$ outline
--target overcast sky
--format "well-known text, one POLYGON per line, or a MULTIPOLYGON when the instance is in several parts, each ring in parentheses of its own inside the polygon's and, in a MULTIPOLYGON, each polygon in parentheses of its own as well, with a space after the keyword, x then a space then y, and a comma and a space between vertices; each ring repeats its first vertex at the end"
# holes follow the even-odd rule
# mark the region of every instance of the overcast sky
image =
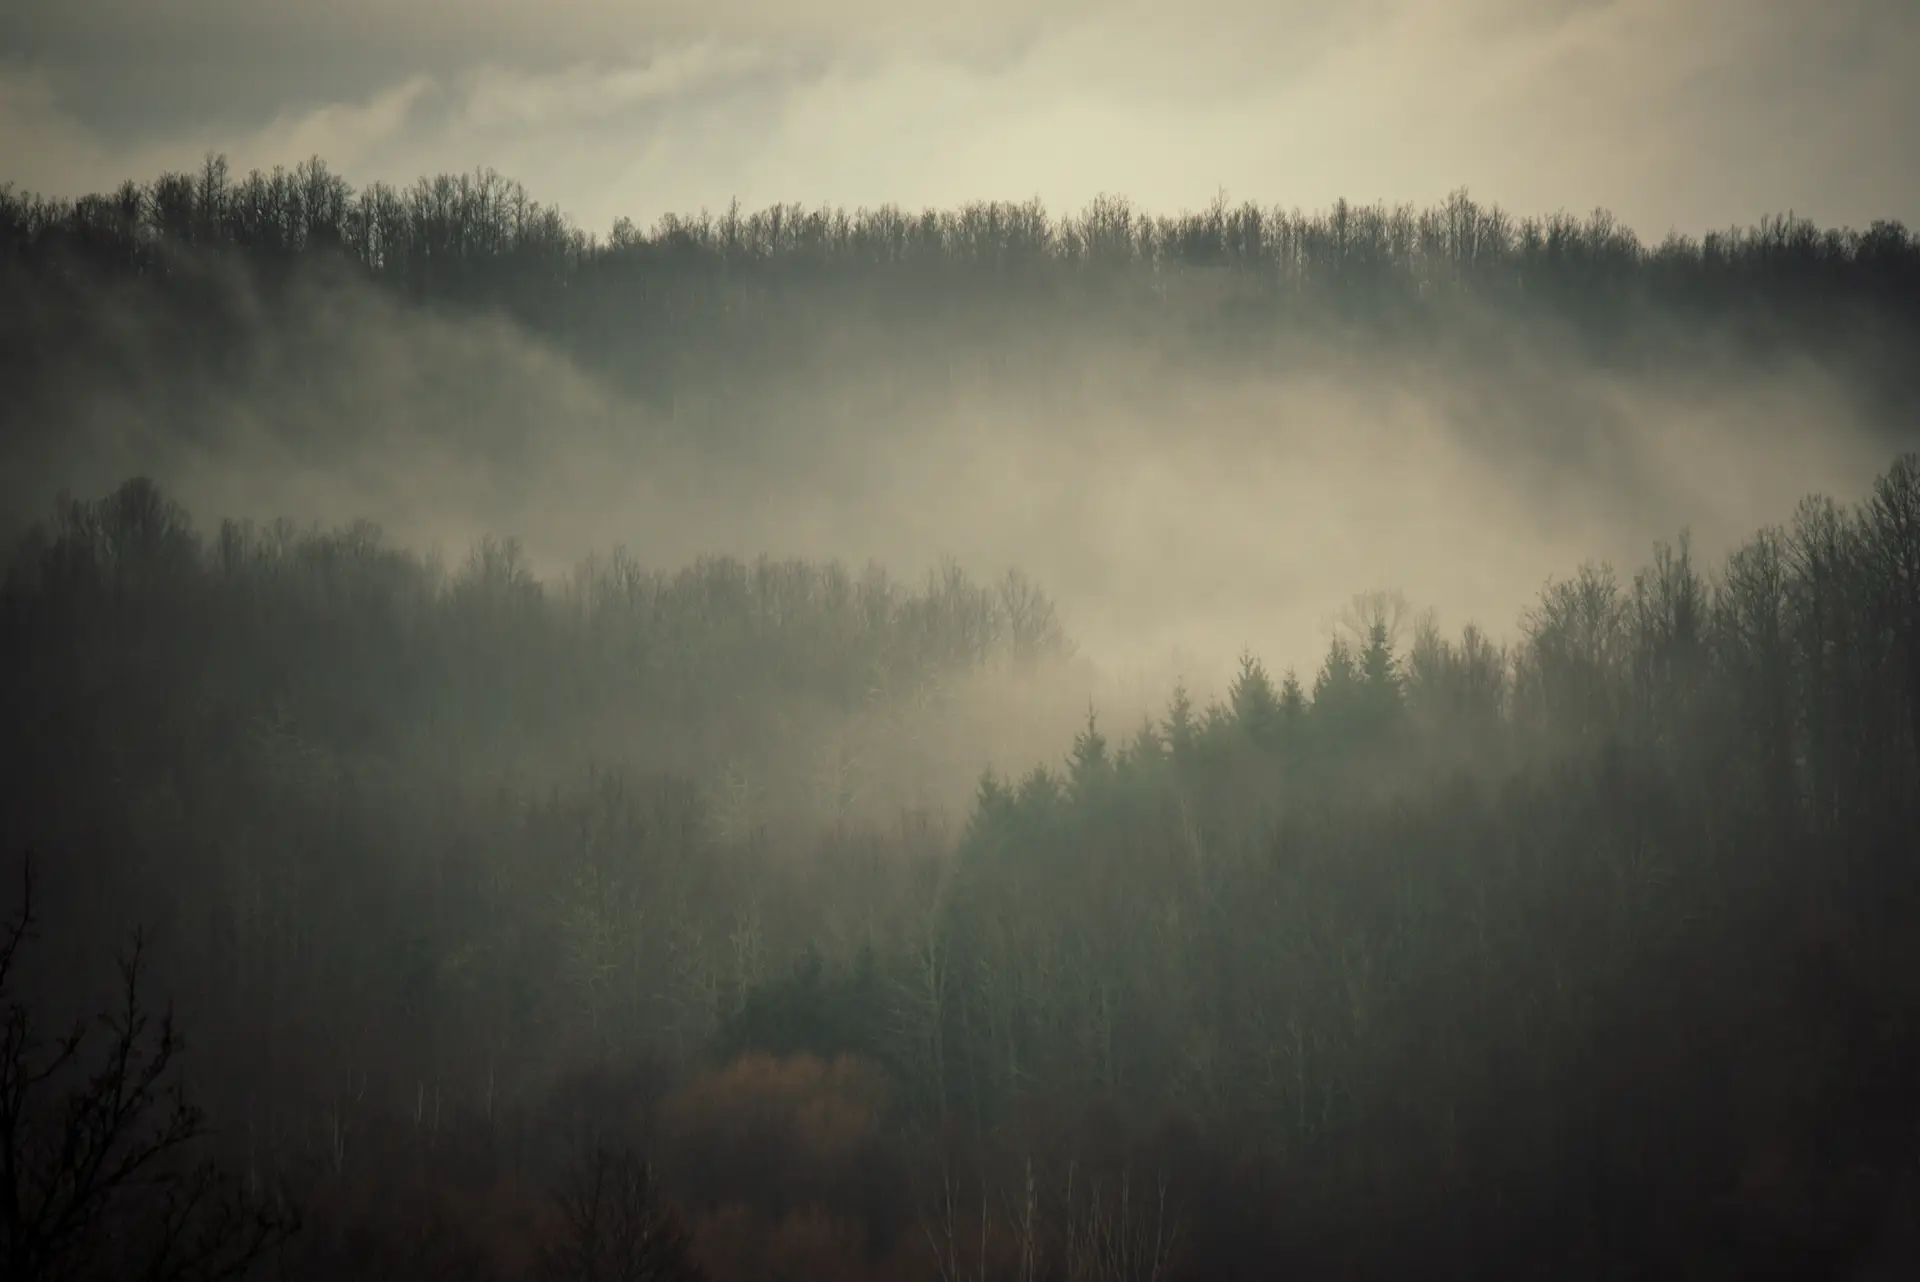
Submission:
POLYGON ((1336 199, 1431 202, 1458 185, 1522 213, 1607 207, 1651 240, 1673 228, 1694 233, 1792 210, 1827 223, 1920 222, 1920 3, 1910 0, 1168 0, 1158 3, 990 0, 922 6, 863 0, 0 0, 0 182, 62 196, 194 165, 207 150, 225 151, 239 171, 321 156, 357 184, 490 166, 560 205, 590 230, 740 201, 948 206, 968 199, 1041 197, 1055 211, 1073 211, 1104 190, 1166 213, 1204 205, 1217 193, 1313 210, 1336 199))

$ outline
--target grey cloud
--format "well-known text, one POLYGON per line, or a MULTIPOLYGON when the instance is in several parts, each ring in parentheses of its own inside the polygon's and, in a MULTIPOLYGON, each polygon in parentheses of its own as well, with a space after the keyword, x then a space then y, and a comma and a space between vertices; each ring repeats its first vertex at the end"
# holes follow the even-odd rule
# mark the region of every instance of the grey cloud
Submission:
POLYGON ((1223 185, 1235 196, 1313 207, 1336 198, 1430 200, 1460 184, 1524 212, 1607 205, 1647 236, 1744 222, 1788 208, 1830 222, 1920 212, 1920 170, 1900 162, 1908 122, 1920 117, 1920 9, 1899 0, 1852 0, 1816 7, 1789 0, 1451 0, 1374 0, 1349 6, 1209 0, 1179 6, 1021 5, 1005 0, 930 17, 872 0, 817 4, 492 0, 447 11, 419 0, 264 6, 239 0, 18 0, 1 15, 0 126, 8 179, 68 193, 226 149, 240 164, 293 162, 316 150, 361 182, 491 164, 574 212, 587 227, 731 200, 914 204, 1039 195, 1058 208, 1113 190, 1161 208, 1201 204, 1223 185))

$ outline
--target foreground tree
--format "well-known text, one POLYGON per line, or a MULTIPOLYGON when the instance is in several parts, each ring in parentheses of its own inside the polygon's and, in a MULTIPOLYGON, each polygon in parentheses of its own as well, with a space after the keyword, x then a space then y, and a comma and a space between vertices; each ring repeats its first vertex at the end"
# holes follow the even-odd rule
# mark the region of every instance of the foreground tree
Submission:
POLYGON ((25 867, 21 908, 0 937, 0 1120, 0 1275, 13 1282, 51 1279, 136 1278, 154 1282, 243 1278, 294 1230, 297 1222, 285 1207, 247 1195, 204 1151, 210 1135, 202 1111, 188 1099, 172 1070, 182 1046, 169 1009, 155 1020, 142 995, 143 945, 138 937, 120 965, 120 998, 100 1019, 105 1043, 92 1041, 83 1022, 56 1036, 44 1036, 32 1008, 12 995, 17 963, 35 928, 31 862, 25 867))
POLYGON ((700 1282, 706 1275, 693 1259, 691 1238, 676 1209, 662 1197, 652 1166, 634 1152, 597 1146, 570 1171, 556 1199, 560 1222, 554 1236, 539 1253, 534 1275, 542 1282, 700 1282))

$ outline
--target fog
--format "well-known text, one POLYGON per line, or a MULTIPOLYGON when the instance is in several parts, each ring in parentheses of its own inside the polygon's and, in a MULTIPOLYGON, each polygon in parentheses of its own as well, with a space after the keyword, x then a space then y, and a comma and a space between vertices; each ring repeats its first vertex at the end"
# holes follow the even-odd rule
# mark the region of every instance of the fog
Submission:
POLYGON ((517 538, 540 576, 556 580, 589 555, 624 547, 646 565, 668 569, 711 554, 878 562, 911 581, 950 559, 984 580, 1017 566, 1052 593, 1084 654, 1109 671, 1181 672, 1209 693, 1243 648, 1307 672, 1320 660, 1333 618, 1356 591, 1388 590, 1505 638, 1546 582, 1592 559, 1632 570, 1657 542, 1685 534, 1713 562, 1760 527, 1783 522, 1804 493, 1859 496, 1885 462, 1889 430, 1844 374, 1807 357, 1755 365, 1720 349, 1712 331, 1687 333, 1688 373, 1618 372, 1524 318, 1473 317, 1474 348, 1423 358, 1309 334, 1227 367, 1148 338, 1079 335, 1016 315, 984 340, 958 324, 927 326, 904 368, 873 356, 871 324, 827 310, 807 323, 810 358, 793 387, 727 363, 722 352, 667 407, 624 390, 505 315, 406 309, 367 284, 311 283, 224 354, 219 376, 178 377, 154 347, 162 321, 133 317, 115 327, 117 373, 94 369, 33 393, 51 407, 33 432, 44 444, 6 468, 10 527, 41 517, 55 494, 98 495, 129 475, 150 475, 208 525, 226 516, 335 526, 370 519, 400 545, 459 560, 482 535, 517 538), (723 436, 694 425, 695 405, 730 393, 723 436), (1045 368, 992 368, 992 355, 1041 345, 1045 368))
MULTIPOLYGON (((212 158, 71 202, 0 190, 0 837, 24 856, 1 936, 0 1159, 57 1195, 0 1226, 20 1276, 645 1278, 1101 1281, 1247 1276, 1653 1276, 1684 1259, 1711 1275, 1848 1277, 1917 1257, 1915 1185, 1920 784, 1920 465, 1912 414, 1920 241, 1897 222, 1831 228, 1791 219, 1661 242, 1610 217, 1510 211, 1457 190, 1435 205, 1035 205, 685 211, 595 237, 496 172, 352 186, 318 161, 237 178, 212 158), (113 1004, 83 1055, 33 1029, 113 1004), (158 1083, 184 1083, 207 1108, 164 1122, 158 1083), (195 1040, 142 1015, 166 1000, 195 1040), (209 1254, 172 1267, 189 1228, 209 1254)), ((537 40, 517 9, 481 7, 473 49, 521 35, 559 79, 496 81, 487 127, 576 111, 606 87, 568 70, 567 22, 537 40)), ((921 47, 823 10, 800 56, 902 76, 921 47)), ((212 3, 186 9, 238 41, 338 36, 321 14, 242 21, 212 3)), ((714 54, 617 82, 636 101, 760 67, 714 54)), ((1570 7, 1540 37, 1602 39, 1624 6, 1570 7)), ((1433 29, 1387 4, 1370 13, 1412 52, 1433 29)), ((1022 53, 972 48, 969 75, 1017 77, 1022 53)), ((45 8, 38 36, 87 42, 45 8)))

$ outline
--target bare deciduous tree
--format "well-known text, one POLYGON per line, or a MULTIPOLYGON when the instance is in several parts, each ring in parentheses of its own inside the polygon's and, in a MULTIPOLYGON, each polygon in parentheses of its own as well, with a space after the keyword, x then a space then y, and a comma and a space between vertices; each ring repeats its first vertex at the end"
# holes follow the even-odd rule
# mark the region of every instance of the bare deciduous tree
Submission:
POLYGON ((0 1263, 9 1282, 37 1282, 41 1279, 139 1278, 149 1282, 205 1282, 243 1277, 297 1226, 287 1207, 250 1198, 201 1150, 210 1134, 202 1111, 188 1099, 173 1070, 182 1046, 169 1008, 155 1020, 143 997, 144 943, 138 936, 120 965, 120 999, 98 1019, 107 1038, 96 1056, 84 1022, 52 1037, 43 1034, 30 1006, 12 994, 18 961, 36 926, 32 864, 23 871, 22 907, 0 940, 0 1100, 0 1263))
POLYGON ((652 1166, 634 1152, 595 1146, 569 1173, 557 1195, 558 1229, 538 1254, 536 1273, 541 1282, 697 1282, 706 1275, 692 1257, 691 1238, 677 1211, 663 1199, 652 1166))

